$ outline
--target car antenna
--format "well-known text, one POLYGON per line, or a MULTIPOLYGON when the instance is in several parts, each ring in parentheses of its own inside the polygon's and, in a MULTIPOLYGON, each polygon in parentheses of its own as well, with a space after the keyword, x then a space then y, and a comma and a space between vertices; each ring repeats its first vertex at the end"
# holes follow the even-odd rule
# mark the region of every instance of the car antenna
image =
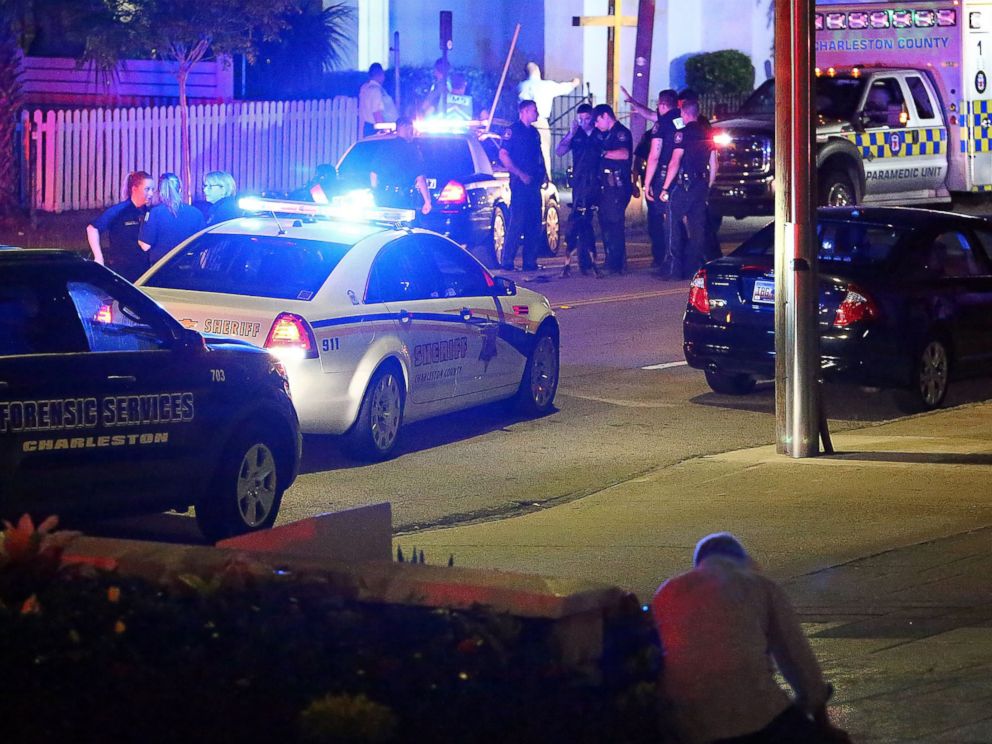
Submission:
POLYGON ((277 235, 281 236, 286 234, 286 232, 278 218, 275 210, 271 210, 271 214, 277 226, 278 230, 277 235))

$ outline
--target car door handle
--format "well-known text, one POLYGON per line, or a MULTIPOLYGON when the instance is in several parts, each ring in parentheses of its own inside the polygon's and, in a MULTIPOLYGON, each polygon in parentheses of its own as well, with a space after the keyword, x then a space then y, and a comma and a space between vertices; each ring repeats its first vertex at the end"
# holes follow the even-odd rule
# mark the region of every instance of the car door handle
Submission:
POLYGON ((5 390, 9 388, 9 383, 5 381, 0 380, 0 390, 5 390))
POLYGON ((132 375, 108 375, 106 379, 108 382, 117 383, 132 383, 136 382, 136 377, 132 375))
POLYGON ((399 322, 403 325, 409 325, 412 321, 412 314, 405 310, 406 309, 401 309, 398 314, 399 322))

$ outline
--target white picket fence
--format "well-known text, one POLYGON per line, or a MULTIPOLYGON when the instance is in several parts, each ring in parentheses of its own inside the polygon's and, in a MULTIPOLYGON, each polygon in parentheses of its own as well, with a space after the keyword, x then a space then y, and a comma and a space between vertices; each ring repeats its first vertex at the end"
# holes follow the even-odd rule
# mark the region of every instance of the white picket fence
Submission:
MULTIPOLYGON (((54 212, 105 207, 121 200, 124 180, 131 170, 144 170, 156 177, 164 171, 180 171, 180 117, 178 105, 145 108, 24 111, 21 125, 28 129, 34 144, 31 162, 26 165, 34 171, 33 204, 38 210, 54 212)), ((294 190, 309 181, 318 163, 334 164, 359 135, 356 98, 339 97, 325 100, 276 102, 258 101, 190 106, 190 128, 194 198, 202 198, 199 188, 204 174, 215 169, 232 172, 241 193, 294 190)))

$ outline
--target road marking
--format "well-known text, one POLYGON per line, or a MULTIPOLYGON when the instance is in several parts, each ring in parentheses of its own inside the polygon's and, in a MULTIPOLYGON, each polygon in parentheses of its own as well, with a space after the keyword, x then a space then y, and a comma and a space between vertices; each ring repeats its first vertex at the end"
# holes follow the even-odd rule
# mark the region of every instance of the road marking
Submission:
POLYGON ((656 298, 661 297, 685 295, 687 290, 681 287, 671 289, 632 293, 561 302, 552 306, 554 310, 570 309, 576 307, 614 302, 627 301, 656 298))
POLYGON ((660 370, 679 367, 688 365, 686 361, 677 361, 675 362, 670 362, 641 367, 644 370, 660 370))

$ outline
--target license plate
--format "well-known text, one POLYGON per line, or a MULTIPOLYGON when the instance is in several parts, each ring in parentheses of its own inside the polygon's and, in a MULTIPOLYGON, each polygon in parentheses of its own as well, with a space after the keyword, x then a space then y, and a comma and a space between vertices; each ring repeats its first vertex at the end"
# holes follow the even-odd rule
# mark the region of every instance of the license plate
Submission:
POLYGON ((756 280, 754 286, 752 296, 752 302, 759 303, 774 303, 775 299, 775 285, 774 281, 756 280))

